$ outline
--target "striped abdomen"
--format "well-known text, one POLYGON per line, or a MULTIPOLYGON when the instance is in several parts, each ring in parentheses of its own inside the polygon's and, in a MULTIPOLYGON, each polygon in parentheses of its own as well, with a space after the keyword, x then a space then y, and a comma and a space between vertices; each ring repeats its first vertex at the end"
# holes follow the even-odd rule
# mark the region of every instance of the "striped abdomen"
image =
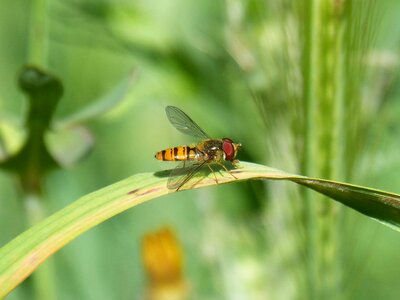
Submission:
POLYGON ((192 160, 196 160, 198 157, 200 153, 197 149, 196 147, 186 146, 179 146, 181 147, 177 147, 171 148, 157 152, 155 156, 156 159, 164 161, 179 161, 192 160))

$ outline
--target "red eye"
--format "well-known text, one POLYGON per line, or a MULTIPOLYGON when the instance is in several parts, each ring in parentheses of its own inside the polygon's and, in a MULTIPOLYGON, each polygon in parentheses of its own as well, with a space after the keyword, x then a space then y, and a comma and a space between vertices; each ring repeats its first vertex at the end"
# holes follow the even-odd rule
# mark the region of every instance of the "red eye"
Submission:
POLYGON ((233 141, 227 138, 224 138, 223 141, 222 147, 225 154, 226 155, 225 160, 230 161, 234 158, 235 154, 234 146, 233 145, 233 141))

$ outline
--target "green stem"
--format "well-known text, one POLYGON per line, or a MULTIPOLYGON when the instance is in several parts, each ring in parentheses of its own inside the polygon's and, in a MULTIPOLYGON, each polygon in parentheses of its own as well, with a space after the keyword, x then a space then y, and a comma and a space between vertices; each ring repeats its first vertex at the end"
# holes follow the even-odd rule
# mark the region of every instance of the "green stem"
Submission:
MULTIPOLYGON (((47 68, 48 58, 48 18, 47 14, 48 0, 33 0, 31 3, 31 11, 29 27, 29 39, 28 62, 43 68, 47 68)), ((25 212, 27 221, 30 227, 38 223, 45 218, 45 211, 40 183, 42 174, 39 172, 36 179, 39 183, 36 190, 32 188, 31 184, 27 189, 26 182, 32 183, 31 177, 28 173, 32 171, 38 173, 27 167, 27 173, 21 176, 28 178, 21 178, 24 197, 25 212)), ((32 276, 32 281, 35 298, 46 300, 56 299, 54 276, 54 268, 52 264, 47 263, 39 268, 32 276)))
MULTIPOLYGON (((313 175, 315 167, 314 162, 315 141, 313 137, 315 130, 316 98, 315 100, 318 68, 318 43, 317 39, 318 23, 318 18, 317 14, 319 5, 319 0, 309 0, 307 3, 305 18, 305 36, 304 59, 304 89, 305 113, 304 118, 305 122, 304 135, 304 151, 302 165, 302 174, 313 175)), ((317 256, 317 244, 315 212, 315 202, 311 200, 312 196, 309 190, 303 189, 305 223, 306 231, 306 244, 307 258, 306 262, 307 270, 307 279, 308 299, 312 300, 317 299, 317 295, 316 288, 318 280, 318 276, 316 260, 317 256)))
MULTIPOLYGON (((49 300, 56 299, 55 287, 54 280, 54 268, 51 259, 35 271, 32 276, 32 282, 34 293, 34 298, 42 300, 49 300)), ((28 227, 30 228, 39 223, 46 217, 45 209, 43 205, 43 199, 37 194, 32 194, 26 193, 24 196, 24 202, 26 217, 28 223, 28 227)))
POLYGON ((32 12, 30 17, 29 30, 29 39, 28 62, 41 67, 45 69, 47 65, 48 51, 48 31, 47 24, 48 20, 47 15, 47 0, 35 0, 31 2, 32 7, 31 8, 32 12))
MULTIPOLYGON (((23 200, 28 228, 30 228, 39 223, 46 217, 46 210, 44 203, 42 188, 43 175, 41 161, 41 155, 43 155, 41 143, 42 134, 39 129, 36 133, 31 133, 31 137, 28 149, 30 150, 27 154, 28 160, 25 168, 23 172, 20 176, 23 195, 23 200)), ((35 298, 42 300, 49 300, 56 299, 54 275, 54 268, 50 261, 39 268, 36 272, 32 274, 32 282, 35 298)))

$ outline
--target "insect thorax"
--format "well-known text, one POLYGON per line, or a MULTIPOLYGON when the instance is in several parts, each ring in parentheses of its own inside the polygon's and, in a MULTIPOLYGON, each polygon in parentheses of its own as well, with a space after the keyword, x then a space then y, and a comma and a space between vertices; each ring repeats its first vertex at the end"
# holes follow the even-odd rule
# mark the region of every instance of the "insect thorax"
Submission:
POLYGON ((199 142, 198 149, 201 151, 206 155, 208 160, 220 161, 224 160, 225 156, 225 154, 223 150, 222 149, 222 140, 216 139, 209 139, 211 140, 206 140, 200 143, 199 142))

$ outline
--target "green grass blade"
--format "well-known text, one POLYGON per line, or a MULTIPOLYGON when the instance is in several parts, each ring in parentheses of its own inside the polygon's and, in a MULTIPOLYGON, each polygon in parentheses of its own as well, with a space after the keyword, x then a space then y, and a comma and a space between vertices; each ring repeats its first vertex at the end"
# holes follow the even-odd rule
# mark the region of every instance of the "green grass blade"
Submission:
POLYGON ((292 178, 291 181, 295 182, 308 187, 360 212, 361 213, 375 219, 396 230, 400 231, 400 195, 374 189, 343 183, 327 180, 302 177, 292 178))
MULTIPOLYGON (((65 208, 49 217, 40 223, 26 231, 0 249, 0 299, 6 295, 28 276, 42 263, 50 256, 69 242, 94 226, 130 208, 149 200, 174 192, 167 189, 168 171, 138 174, 92 193, 84 196, 65 208)), ((266 179, 289 180, 309 187, 365 214, 397 229, 400 227, 400 195, 393 194, 357 186, 325 180, 315 179, 289 174, 282 171, 251 163, 241 162, 241 167, 232 171, 240 181, 252 179, 266 179)), ((197 188, 216 184, 213 175, 211 174, 195 186, 197 188)), ((237 181, 227 174, 216 174, 220 183, 237 181)))

